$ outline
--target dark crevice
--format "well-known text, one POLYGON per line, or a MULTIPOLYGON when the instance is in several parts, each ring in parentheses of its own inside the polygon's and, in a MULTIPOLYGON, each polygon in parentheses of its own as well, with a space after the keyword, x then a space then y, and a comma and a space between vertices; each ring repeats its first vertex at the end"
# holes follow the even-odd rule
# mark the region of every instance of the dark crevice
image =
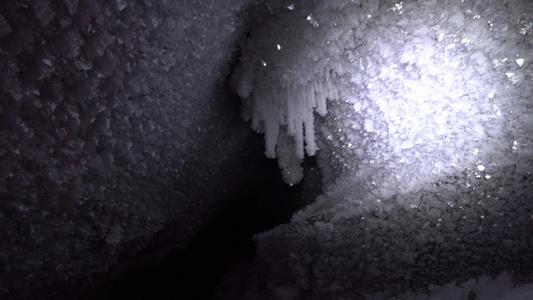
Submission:
POLYGON ((279 169, 275 160, 265 159, 257 178, 251 180, 248 186, 231 197, 235 198, 229 204, 219 209, 208 224, 191 242, 185 250, 174 251, 158 265, 132 270, 124 274, 122 278, 111 285, 107 295, 107 299, 211 299, 214 289, 231 267, 241 262, 252 262, 255 255, 255 243, 251 239, 254 234, 263 232, 283 223, 288 223, 293 213, 313 200, 321 191, 321 180, 316 165, 316 158, 307 158, 304 164, 306 172, 303 183, 291 188, 282 182, 279 169))

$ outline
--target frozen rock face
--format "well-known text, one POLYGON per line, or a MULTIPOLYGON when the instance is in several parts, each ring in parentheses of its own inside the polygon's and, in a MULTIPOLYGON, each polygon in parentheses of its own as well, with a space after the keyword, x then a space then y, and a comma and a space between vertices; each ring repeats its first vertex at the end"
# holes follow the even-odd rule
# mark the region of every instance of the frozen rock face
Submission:
MULTIPOLYGON (((300 18, 300 23, 308 22, 306 29, 263 22, 265 28, 256 32, 283 32, 283 37, 293 35, 295 45, 283 45, 278 55, 286 48, 299 50, 296 57, 289 56, 275 60, 289 63, 277 66, 273 73, 259 69, 282 87, 309 85, 308 79, 329 82, 325 93, 310 88, 312 96, 327 95, 327 115, 314 119, 318 154, 326 191, 315 203, 294 215, 292 223, 257 236, 259 242, 254 284, 247 295, 254 299, 358 299, 364 297, 386 299, 410 290, 415 292, 427 291, 428 285, 445 285, 454 280, 461 282, 484 275, 495 276, 506 270, 517 281, 533 282, 533 197, 533 123, 533 89, 531 83, 533 72, 533 4, 529 1, 426 1, 317 1, 295 2, 280 9, 272 18, 300 18), (313 32, 310 43, 300 36, 313 32), (290 15, 300 8, 304 13, 290 15)), ((261 47, 253 53, 267 52, 261 47)), ((257 83, 264 80, 256 76, 257 83)))
POLYGON ((81 293, 91 277, 96 278, 116 265, 119 256, 123 262, 148 246, 156 234, 166 236, 168 245, 183 247, 215 208, 219 199, 238 186, 239 174, 245 174, 254 164, 254 159, 246 156, 255 144, 250 144, 249 130, 238 116, 238 104, 233 106, 228 92, 220 87, 229 73, 241 28, 237 15, 242 7, 242 1, 211 2, 204 4, 197 1, 77 1, 27 1, 5 0, 0 6, 0 297, 25 298, 39 296, 57 282, 58 291, 78 281, 77 291, 81 293))

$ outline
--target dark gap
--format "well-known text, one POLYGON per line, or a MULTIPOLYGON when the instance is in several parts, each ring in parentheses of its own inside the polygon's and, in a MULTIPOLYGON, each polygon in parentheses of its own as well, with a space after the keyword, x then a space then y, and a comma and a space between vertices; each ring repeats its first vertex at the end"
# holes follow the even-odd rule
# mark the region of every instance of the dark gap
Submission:
POLYGON ((251 239, 254 234, 263 232, 283 223, 288 223, 293 213, 310 202, 321 192, 321 181, 316 164, 316 158, 306 158, 304 165, 306 172, 304 179, 300 185, 290 187, 281 181, 281 176, 276 160, 265 159, 263 167, 257 177, 251 181, 250 185, 225 206, 218 210, 206 227, 196 236, 185 250, 173 252, 158 265, 136 269, 126 272, 121 279, 113 284, 108 299, 211 299, 214 289, 231 267, 241 262, 252 262, 255 255, 255 243, 251 239))

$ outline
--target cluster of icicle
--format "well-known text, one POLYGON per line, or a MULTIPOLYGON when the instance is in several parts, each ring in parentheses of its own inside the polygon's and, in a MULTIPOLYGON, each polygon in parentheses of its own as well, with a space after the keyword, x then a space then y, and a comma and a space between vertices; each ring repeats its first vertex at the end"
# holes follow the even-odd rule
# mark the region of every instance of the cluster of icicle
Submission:
POLYGON ((335 3, 320 1, 306 1, 304 6, 296 2, 272 1, 277 3, 267 3, 267 13, 261 17, 242 46, 242 55, 232 77, 232 87, 242 99, 243 104, 242 115, 245 120, 251 120, 252 127, 255 131, 265 134, 265 155, 270 158, 277 158, 285 181, 290 184, 296 183, 301 179, 302 171, 299 166, 305 154, 312 156, 317 152, 314 125, 314 111, 323 117, 327 112, 326 101, 341 99, 340 79, 345 73, 340 50, 346 47, 353 47, 353 40, 345 31, 358 26, 362 22, 348 10, 360 9, 360 5, 351 1, 339 1, 335 3), (291 170, 286 163, 297 168, 291 170))
POLYGON ((299 85, 277 88, 257 86, 248 97, 243 97, 242 117, 247 121, 251 120, 251 128, 260 133, 264 133, 265 139, 265 155, 269 158, 277 158, 279 166, 282 170, 283 180, 290 185, 296 184, 303 178, 303 170, 300 165, 305 153, 310 156, 315 155, 317 148, 315 140, 314 121, 314 114, 315 110, 320 116, 325 116, 327 112, 325 100, 334 98, 333 89, 324 88, 325 82, 315 81, 306 85, 299 85))
POLYGON ((243 107, 242 116, 247 121, 251 119, 252 129, 259 132, 264 132, 265 136, 265 153, 268 158, 276 158, 276 147, 281 125, 285 128, 288 135, 294 138, 295 146, 295 154, 299 159, 303 159, 304 155, 304 142, 305 144, 305 152, 310 156, 314 156, 317 149, 314 135, 314 111, 323 116, 327 113, 326 106, 326 100, 328 96, 324 92, 323 83, 316 81, 308 85, 300 85, 274 89, 265 87, 257 87, 251 96, 243 100, 243 107))

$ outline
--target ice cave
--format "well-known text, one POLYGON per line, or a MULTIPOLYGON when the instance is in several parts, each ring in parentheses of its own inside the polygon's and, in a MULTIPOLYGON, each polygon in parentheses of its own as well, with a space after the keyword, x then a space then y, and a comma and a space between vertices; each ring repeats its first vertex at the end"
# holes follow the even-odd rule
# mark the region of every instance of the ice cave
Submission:
POLYGON ((530 0, 103 0, 1 0, 0 13, 0 299, 464 299, 533 299, 533 4, 530 0))

